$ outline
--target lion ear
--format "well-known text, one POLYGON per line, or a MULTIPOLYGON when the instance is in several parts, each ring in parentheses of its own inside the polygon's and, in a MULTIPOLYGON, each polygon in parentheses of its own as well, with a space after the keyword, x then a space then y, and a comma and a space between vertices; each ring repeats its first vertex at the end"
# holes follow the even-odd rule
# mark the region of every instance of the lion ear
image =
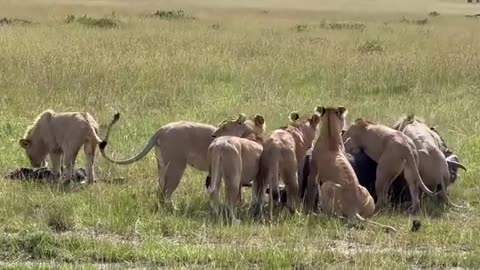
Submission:
POLYGON ((324 115, 326 111, 325 107, 321 106, 317 106, 315 109, 316 112, 320 113, 321 117, 322 116, 324 115))
POLYGON ((22 139, 19 140, 19 144, 22 148, 26 148, 29 144, 30 146, 31 141, 27 139, 22 138, 22 139))
POLYGON ((255 115, 254 120, 255 125, 259 126, 263 126, 265 122, 264 117, 260 115, 256 114, 258 115, 255 115))
POLYGON ((299 119, 300 118, 298 113, 296 112, 292 112, 289 116, 289 120, 291 121, 295 121, 299 119))
POLYGON ((320 122, 321 117, 318 113, 314 113, 310 120, 311 126, 315 126, 319 124, 320 122))
POLYGON ((242 113, 241 112, 238 116, 237 120, 235 121, 238 123, 244 123, 246 120, 246 115, 242 113))
POLYGON ((341 106, 337 108, 337 110, 340 116, 345 117, 346 117, 348 113, 348 109, 347 111, 346 107, 341 106))

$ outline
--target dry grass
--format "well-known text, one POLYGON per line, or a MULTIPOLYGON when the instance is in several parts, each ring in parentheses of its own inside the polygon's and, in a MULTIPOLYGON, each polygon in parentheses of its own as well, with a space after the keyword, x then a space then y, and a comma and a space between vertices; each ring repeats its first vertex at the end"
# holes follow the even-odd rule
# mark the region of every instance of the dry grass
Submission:
POLYGON ((469 169, 450 191, 453 202, 469 206, 467 210, 449 210, 440 217, 425 216, 422 229, 416 233, 409 233, 410 220, 402 213, 383 213, 374 219, 395 226, 401 231, 395 235, 385 234, 369 226, 364 229, 348 229, 341 221, 315 216, 281 216, 271 225, 254 224, 247 220, 240 225, 231 227, 212 223, 208 213, 207 197, 203 188, 204 173, 188 169, 174 197, 178 210, 156 209, 155 195, 157 172, 153 153, 133 166, 115 167, 98 157, 98 175, 105 180, 124 175, 128 180, 122 184, 101 183, 64 193, 46 185, 0 181, 0 262, 28 266, 34 263, 82 263, 87 268, 125 266, 209 267, 264 268, 322 268, 327 265, 342 268, 476 267, 479 263, 478 216, 480 138, 476 133, 479 128, 480 116, 475 110, 479 100, 480 67, 478 22, 462 15, 478 12, 479 6, 456 1, 364 1, 299 1, 224 1, 216 8, 208 1, 180 1, 174 5, 169 1, 28 1, 16 2, 0 0, 0 17, 28 19, 39 24, 0 26, 0 174, 28 163, 16 142, 34 116, 45 109, 89 111, 103 124, 118 110, 124 115, 113 135, 112 149, 118 158, 138 150, 158 127, 172 121, 186 119, 215 124, 227 116, 238 112, 263 114, 270 129, 284 124, 290 111, 310 112, 317 105, 345 105, 353 118, 361 116, 390 124, 402 115, 413 111, 438 128, 469 169), (112 17, 121 22, 117 28, 105 29, 63 22, 68 14, 96 18, 112 17), (156 10, 179 10, 197 20, 163 20, 147 16, 156 10), (427 24, 403 23, 402 17, 414 20, 428 19, 427 24), (347 25, 365 25, 361 31, 347 25), (292 30, 298 25, 306 25, 302 31, 292 30), (343 27, 326 27, 323 21, 343 27), (428 17, 434 9, 440 16, 428 17))

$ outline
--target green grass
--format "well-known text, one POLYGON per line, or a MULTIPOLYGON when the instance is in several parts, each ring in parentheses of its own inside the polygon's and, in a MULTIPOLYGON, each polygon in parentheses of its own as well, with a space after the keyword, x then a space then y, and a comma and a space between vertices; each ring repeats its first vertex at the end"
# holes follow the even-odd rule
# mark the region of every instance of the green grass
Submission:
MULTIPOLYGON (((110 0, 99 3, 70 4, 61 0, 24 1, 19 4, 0 0, 0 17, 27 19, 37 23, 29 25, 13 24, 0 27, 0 175, 28 163, 17 142, 35 116, 47 108, 59 111, 89 111, 101 123, 107 123, 115 112, 122 112, 122 118, 112 136, 112 151, 116 157, 128 156, 140 148, 154 131, 162 125, 175 120, 190 120, 216 124, 227 116, 241 112, 248 114, 260 113, 266 118, 268 130, 285 124, 292 109, 309 114, 317 105, 343 105, 349 109, 349 120, 362 116, 390 125, 401 115, 413 112, 437 127, 468 169, 449 191, 453 202, 468 206, 467 210, 448 210, 439 217, 423 215, 423 228, 417 233, 409 232, 411 220, 403 213, 384 213, 372 219, 398 227, 398 234, 386 234, 371 226, 351 230, 342 221, 322 216, 280 216, 271 224, 259 224, 246 219, 241 225, 229 226, 213 222, 208 213, 208 198, 204 190, 204 173, 188 168, 174 196, 177 211, 156 207, 157 169, 153 152, 133 166, 114 166, 97 156, 97 174, 100 180, 124 176, 127 181, 121 184, 101 183, 65 192, 47 185, 0 180, 0 267, 17 268, 81 267, 85 269, 162 266, 170 268, 292 268, 315 269, 328 267, 352 268, 405 269, 415 267, 478 267, 480 247, 479 191, 480 149, 479 122, 480 49, 479 22, 462 16, 475 12, 475 6, 453 1, 449 2, 432 1, 428 9, 407 1, 396 10, 385 0, 378 0, 378 9, 369 9, 370 0, 341 8, 345 1, 327 1, 322 5, 304 0, 294 12, 290 2, 280 1, 276 7, 266 2, 225 3, 217 8, 207 1, 200 7, 181 0, 177 6, 144 0, 134 5, 131 1, 110 0), (180 10, 191 20, 171 18, 163 20, 150 15, 156 11, 180 10), (119 23, 113 28, 92 27, 104 19, 119 23), (64 23, 69 14, 75 15, 73 23, 64 23), (441 16, 427 16, 436 9, 441 16)), ((83 166, 84 157, 81 153, 78 165, 83 166)))

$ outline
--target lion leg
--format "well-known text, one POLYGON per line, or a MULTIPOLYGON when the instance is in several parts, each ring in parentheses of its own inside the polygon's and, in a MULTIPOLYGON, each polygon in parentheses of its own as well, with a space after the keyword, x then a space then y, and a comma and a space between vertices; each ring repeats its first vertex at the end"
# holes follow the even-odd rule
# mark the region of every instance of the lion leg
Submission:
POLYGON ((366 188, 360 185, 359 184, 358 189, 360 202, 359 213, 362 217, 368 217, 373 215, 375 211, 375 205, 373 197, 370 194, 366 188))
POLYGON ((160 174, 164 173, 163 185, 162 189, 160 193, 162 197, 160 198, 162 202, 170 202, 173 193, 178 186, 186 168, 187 164, 186 160, 173 160, 167 163, 166 170, 160 174))
POLYGON ((302 192, 304 189, 303 184, 304 186, 304 167, 306 159, 305 156, 303 159, 301 158, 297 160, 297 182, 299 197, 301 197, 302 193, 302 192))
POLYGON ((320 190, 320 205, 322 212, 328 215, 342 216, 341 206, 341 202, 339 201, 341 189, 341 185, 337 184, 333 182, 326 182, 321 185, 320 190))
POLYGON ((411 196, 412 203, 410 208, 410 212, 415 215, 419 212, 420 208, 420 190, 416 180, 415 174, 411 169, 407 168, 405 168, 404 173, 405 179, 408 185, 411 196))
POLYGON ((404 166, 404 162, 399 162, 399 160, 392 155, 387 154, 385 154, 380 158, 377 166, 376 175, 375 189, 377 200, 375 207, 377 210, 380 209, 386 205, 388 200, 387 201, 388 190, 391 185, 396 178, 400 175, 404 166))
POLYGON ((54 180, 56 181, 60 180, 61 172, 61 163, 62 153, 60 152, 54 151, 49 153, 50 157, 52 174, 53 172, 54 176, 54 180))
POLYGON ((287 200, 286 205, 288 209, 292 212, 296 211, 299 204, 298 180, 296 167, 294 170, 291 166, 286 166, 292 169, 290 169, 290 170, 286 168, 284 169, 282 174, 284 181, 287 194, 287 200))
POLYGON ((242 195, 241 186, 238 191, 238 193, 236 201, 237 206, 241 207, 243 204, 242 195))
POLYGON ((87 142, 84 146, 84 152, 86 157, 86 161, 87 165, 86 166, 87 182, 90 184, 94 182, 95 182, 95 174, 94 170, 95 156, 96 144, 88 143, 87 142))
POLYGON ((64 151, 64 160, 65 170, 62 174, 63 178, 62 182, 64 183, 62 184, 68 184, 73 178, 74 180, 74 168, 77 157, 80 147, 76 147, 74 148, 69 149, 71 150, 64 151))
POLYGON ((304 209, 307 213, 310 211, 315 210, 315 201, 317 196, 320 195, 318 191, 318 183, 317 178, 318 174, 317 165, 313 162, 311 162, 310 170, 309 175, 307 180, 307 184, 305 198, 305 204, 304 209))
POLYGON ((241 188, 240 182, 241 182, 241 170, 234 170, 230 172, 225 172, 224 182, 225 186, 225 205, 226 203, 229 219, 234 222, 237 222, 236 215, 236 204, 238 197, 239 192, 241 188))

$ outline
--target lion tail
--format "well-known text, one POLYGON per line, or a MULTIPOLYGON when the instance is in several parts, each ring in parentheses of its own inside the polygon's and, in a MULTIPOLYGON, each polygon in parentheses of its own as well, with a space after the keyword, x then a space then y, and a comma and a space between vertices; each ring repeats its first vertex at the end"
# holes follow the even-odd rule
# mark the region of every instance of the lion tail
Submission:
POLYGON ((409 151, 406 156, 406 165, 413 175, 416 180, 415 182, 420 186, 421 190, 429 195, 437 195, 433 192, 426 186, 421 177, 418 169, 417 162, 418 159, 417 154, 414 149, 413 149, 409 147, 409 151))
POLYGON ((217 148, 213 148, 212 151, 212 157, 210 167, 209 169, 211 177, 210 183, 207 187, 207 193, 211 194, 213 192, 216 190, 217 186, 219 186, 222 178, 222 170, 220 166, 221 166, 222 153, 221 149, 217 148))
POLYGON ((140 152, 134 156, 130 158, 123 160, 115 160, 111 158, 105 154, 105 149, 107 145, 111 130, 114 124, 118 121, 120 117, 120 113, 115 113, 113 120, 109 123, 104 140, 100 142, 99 146, 102 156, 107 160, 115 164, 124 165, 130 164, 135 162, 141 159, 146 156, 151 149, 155 146, 159 136, 161 130, 158 130, 150 139, 140 152))
MULTIPOLYGON (((269 189, 269 206, 270 216, 272 216, 273 212, 273 210, 274 202, 278 203, 279 199, 279 182, 278 184, 279 178, 278 180, 279 172, 279 162, 278 158, 270 160, 269 164, 270 169, 268 171, 266 175, 266 183, 268 183, 269 189)), ((274 157, 280 157, 280 153, 275 153, 277 154, 271 155, 274 157)), ((274 150, 275 151, 279 152, 279 148, 274 150)))
POLYGON ((358 213, 354 216, 358 219, 363 222, 364 222, 378 226, 384 229, 389 232, 395 232, 397 231, 394 227, 380 223, 365 219, 358 213))

